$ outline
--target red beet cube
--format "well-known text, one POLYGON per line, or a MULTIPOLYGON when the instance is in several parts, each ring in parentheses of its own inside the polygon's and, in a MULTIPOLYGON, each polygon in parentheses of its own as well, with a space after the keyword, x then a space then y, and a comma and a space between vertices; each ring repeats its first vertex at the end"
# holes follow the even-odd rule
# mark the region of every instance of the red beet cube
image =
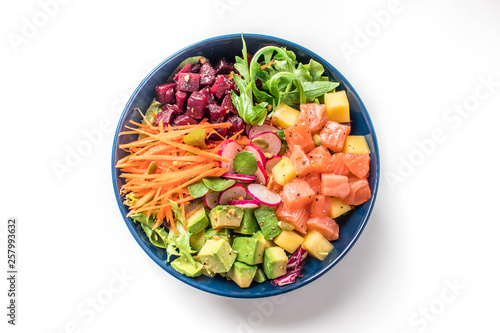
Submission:
POLYGON ((215 69, 216 75, 223 74, 229 74, 233 71, 235 70, 234 67, 234 65, 223 58, 220 58, 217 62, 215 66, 215 69))
POLYGON ((222 74, 217 76, 215 82, 211 88, 210 91, 217 99, 221 99, 224 95, 230 93, 230 92, 233 88, 235 86, 234 81, 230 79, 228 75, 222 75, 222 74))
POLYGON ((174 81, 178 82, 177 81, 178 79, 180 74, 183 73, 188 73, 192 71, 192 65, 190 64, 186 64, 174 77, 174 81))
POLYGON ((221 129, 216 129, 217 133, 218 134, 214 133, 210 134, 207 138, 207 141, 220 141, 224 140, 224 138, 227 132, 227 129, 225 128, 219 128, 221 129))
POLYGON ((193 118, 198 119, 204 118, 203 117, 208 104, 207 95, 200 91, 196 91, 191 94, 187 101, 187 104, 186 113, 193 118))
POLYGON ((160 122, 160 120, 163 120, 163 125, 171 124, 176 116, 178 116, 181 112, 175 104, 166 104, 162 107, 162 111, 158 113, 155 121, 155 125, 158 126, 160 122))
POLYGON ((200 74, 194 73, 180 73, 178 77, 176 89, 181 91, 188 92, 194 92, 199 90, 200 84, 200 74))
POLYGON ((210 123, 214 124, 217 123, 222 123, 224 120, 226 116, 226 111, 223 107, 216 104, 210 104, 208 105, 209 113, 209 119, 210 123))
POLYGON ((228 122, 232 123, 231 127, 229 127, 227 135, 230 137, 237 133, 238 132, 244 129, 245 125, 244 121, 243 120, 240 116, 236 115, 229 115, 226 120, 226 122, 228 122))
POLYGON ((216 103, 214 97, 210 92, 210 88, 208 87, 206 87, 204 88, 199 91, 207 96, 208 105, 209 104, 211 104, 216 103))
POLYGON ((175 90, 176 84, 174 83, 165 83, 167 84, 160 85, 155 87, 156 96, 156 100, 161 103, 163 104, 168 103, 174 103, 175 101, 175 90))
POLYGON ((211 85, 214 83, 215 79, 215 71, 210 64, 211 63, 206 62, 201 66, 199 74, 201 75, 200 84, 200 85, 205 86, 211 85))
POLYGON ((179 110, 184 111, 184 105, 187 98, 187 93, 182 91, 177 91, 175 95, 176 100, 176 104, 179 109, 179 110))
POLYGON ((223 99, 221 105, 223 108, 229 112, 236 114, 238 114, 238 112, 232 101, 231 95, 229 94, 227 94, 223 99))
POLYGON ((198 123, 197 121, 188 115, 187 114, 184 114, 177 116, 174 121, 174 126, 190 125, 194 125, 198 123))

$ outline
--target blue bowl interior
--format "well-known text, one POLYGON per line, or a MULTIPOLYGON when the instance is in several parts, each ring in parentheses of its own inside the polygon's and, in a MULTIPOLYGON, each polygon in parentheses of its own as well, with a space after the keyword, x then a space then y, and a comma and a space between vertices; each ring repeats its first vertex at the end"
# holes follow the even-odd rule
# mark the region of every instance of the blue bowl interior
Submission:
POLYGON ((240 34, 235 34, 211 38, 192 45, 178 52, 165 60, 150 73, 138 87, 131 97, 123 112, 118 124, 114 139, 112 153, 112 178, 116 199, 121 213, 127 226, 136 240, 143 249, 157 264, 174 277, 196 288, 212 293, 224 296, 242 298, 264 297, 276 295, 296 289, 316 279, 335 265, 349 250, 358 238, 368 219, 375 201, 378 188, 379 176, 379 154, 377 141, 374 129, 366 108, 352 86, 336 69, 321 57, 299 45, 282 39, 263 35, 245 34, 244 36, 249 53, 255 53, 259 48, 269 45, 283 46, 294 52, 300 62, 308 63, 311 58, 319 62, 324 66, 326 75, 332 80, 340 83, 338 90, 345 90, 349 99, 352 124, 351 134, 364 135, 367 139, 371 152, 371 160, 369 181, 372 192, 372 199, 345 215, 336 219, 340 226, 340 238, 333 243, 336 249, 322 262, 310 257, 303 269, 303 277, 297 279, 295 283, 286 286, 278 287, 272 285, 268 282, 261 284, 253 283, 249 289, 242 289, 233 282, 228 281, 221 277, 211 278, 203 276, 195 278, 190 278, 180 274, 170 267, 167 261, 166 251, 155 247, 151 244, 140 226, 127 217, 127 207, 123 205, 119 191, 124 182, 119 176, 119 171, 113 168, 117 161, 127 154, 122 150, 118 149, 118 145, 133 141, 134 137, 130 135, 118 136, 120 132, 124 131, 130 120, 140 121, 141 117, 138 112, 134 112, 135 107, 144 112, 153 99, 155 86, 165 82, 181 61, 188 57, 201 55, 213 61, 219 57, 230 59, 241 55, 242 44, 240 34))

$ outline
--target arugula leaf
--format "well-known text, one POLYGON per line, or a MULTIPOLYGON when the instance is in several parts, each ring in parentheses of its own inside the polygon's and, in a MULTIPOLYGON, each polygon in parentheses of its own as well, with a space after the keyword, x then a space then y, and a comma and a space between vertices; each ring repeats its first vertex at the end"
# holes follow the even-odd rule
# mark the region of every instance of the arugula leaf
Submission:
POLYGON ((202 180, 205 185, 205 186, 214 191, 219 192, 224 190, 230 187, 235 184, 235 181, 233 180, 224 179, 216 177, 206 177, 202 179, 202 180))
POLYGON ((189 194, 194 198, 198 198, 204 196, 207 192, 208 194, 209 189, 205 184, 205 183, 201 180, 187 186, 189 194))
POLYGON ((312 78, 312 81, 317 81, 321 80, 321 76, 324 72, 324 67, 318 62, 312 59, 311 59, 309 63, 307 68, 312 78))
POLYGON ((239 97, 232 89, 231 94, 231 98, 233 103, 237 109, 240 116, 247 124, 256 125, 262 125, 267 115, 267 108, 266 110, 267 103, 263 102, 254 106, 253 104, 252 85, 247 83, 241 78, 237 75, 233 75, 233 78, 238 87, 240 92, 239 97))
POLYGON ((253 175, 257 171, 258 167, 257 161, 255 155, 252 153, 247 151, 243 151, 239 153, 234 157, 233 165, 236 173, 241 174, 249 175, 253 175))
POLYGON ((244 79, 249 80, 250 76, 249 73, 248 60, 248 56, 246 44, 242 34, 241 36, 242 40, 243 47, 242 51, 243 59, 240 57, 236 56, 235 58, 236 64, 235 62, 234 66, 243 77, 244 79))

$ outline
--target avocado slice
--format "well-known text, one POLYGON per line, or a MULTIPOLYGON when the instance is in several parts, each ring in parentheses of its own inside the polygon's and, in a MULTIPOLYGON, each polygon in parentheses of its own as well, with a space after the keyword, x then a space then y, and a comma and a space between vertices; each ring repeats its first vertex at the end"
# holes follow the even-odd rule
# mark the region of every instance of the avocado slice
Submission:
POLYGON ((227 205, 220 205, 215 207, 211 210, 209 215, 211 224, 213 229, 224 228, 230 228, 234 229, 239 227, 243 218, 244 213, 242 209, 238 207, 227 205))
POLYGON ((201 249, 197 257, 197 258, 206 268, 208 270, 215 273, 221 273, 228 272, 236 259, 236 255, 227 241, 221 238, 216 239, 211 239, 206 242, 201 249))
POLYGON ((205 231, 205 241, 207 240, 221 238, 225 240, 231 245, 232 241, 231 240, 231 235, 230 230, 225 228, 217 232, 216 233, 216 229, 210 228, 209 229, 205 231))
POLYGON ((284 250, 278 246, 266 248, 264 252, 264 256, 263 269, 266 276, 270 279, 274 279, 281 276, 285 275, 287 267, 288 262, 288 258, 284 250))
POLYGON ((268 206, 262 205, 253 212, 260 228, 264 236, 267 240, 271 240, 281 232, 281 229, 278 224, 278 220, 275 213, 274 209, 268 206))
POLYGON ((233 266, 227 273, 228 276, 242 288, 248 288, 251 284, 253 280, 257 270, 257 266, 249 265, 242 262, 236 261, 233 266))
POLYGON ((259 230, 259 227, 256 219, 255 218, 254 213, 255 209, 249 208, 245 208, 247 209, 243 209, 244 213, 243 218, 239 227, 235 229, 234 228, 234 232, 246 235, 252 235, 259 230))
POLYGON ((232 248, 237 254, 237 261, 243 262, 249 265, 253 265, 258 264, 263 262, 264 251, 266 247, 266 244, 257 238, 251 237, 236 237, 233 242, 232 248))
POLYGON ((260 267, 258 267, 256 273, 254 277, 254 281, 256 281, 258 283, 262 283, 266 281, 267 279, 265 274, 262 268, 260 267))
POLYGON ((205 233, 202 229, 202 231, 190 236, 190 245, 193 250, 197 252, 199 252, 205 243, 205 233))
POLYGON ((197 207, 191 212, 190 211, 189 216, 186 221, 187 229, 187 231, 191 233, 192 234, 197 234, 206 228, 209 224, 210 223, 208 218, 203 204, 202 204, 197 207))
POLYGON ((183 257, 178 257, 177 259, 173 260, 170 264, 172 268, 173 268, 180 273, 190 277, 194 277, 198 276, 202 274, 203 265, 196 261, 192 261, 192 262, 188 260, 183 257))

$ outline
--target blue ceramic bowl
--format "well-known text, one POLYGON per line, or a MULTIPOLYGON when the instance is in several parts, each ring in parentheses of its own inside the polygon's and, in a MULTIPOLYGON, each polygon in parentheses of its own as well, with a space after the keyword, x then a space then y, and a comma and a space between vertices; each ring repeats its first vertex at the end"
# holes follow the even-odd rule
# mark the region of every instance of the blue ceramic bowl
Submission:
POLYGON ((118 135, 131 120, 140 121, 140 113, 132 111, 136 108, 146 110, 153 99, 155 86, 165 82, 181 61, 188 57, 201 55, 213 61, 222 56, 232 60, 236 55, 241 56, 242 42, 239 34, 214 37, 204 40, 179 51, 166 59, 158 66, 142 81, 129 100, 119 121, 113 143, 111 166, 112 170, 112 180, 117 202, 126 225, 142 249, 162 268, 174 277, 187 284, 204 291, 224 296, 240 298, 252 298, 272 296, 288 292, 299 288, 313 281, 325 273, 341 260, 355 243, 365 226, 371 213, 377 194, 380 170, 378 146, 374 128, 367 111, 359 96, 343 75, 324 59, 300 45, 278 38, 264 35, 246 34, 244 36, 249 53, 255 53, 259 48, 269 45, 274 45, 287 48, 296 54, 298 61, 308 63, 311 58, 321 63, 331 81, 335 81, 340 83, 338 90, 346 90, 350 105, 352 125, 351 134, 362 135, 366 137, 371 150, 371 160, 369 181, 372 193, 371 199, 344 216, 336 219, 340 226, 340 238, 332 244, 336 247, 324 261, 319 261, 311 257, 308 258, 303 270, 303 277, 297 279, 295 283, 280 287, 271 285, 268 281, 262 284, 253 283, 249 289, 241 289, 233 282, 220 277, 210 278, 203 276, 192 278, 179 274, 167 262, 166 250, 155 247, 151 244, 140 226, 127 217, 127 207, 123 205, 119 192, 124 180, 119 177, 119 173, 115 168, 116 161, 124 157, 126 153, 118 148, 119 145, 134 140, 132 136, 122 136, 118 135))

